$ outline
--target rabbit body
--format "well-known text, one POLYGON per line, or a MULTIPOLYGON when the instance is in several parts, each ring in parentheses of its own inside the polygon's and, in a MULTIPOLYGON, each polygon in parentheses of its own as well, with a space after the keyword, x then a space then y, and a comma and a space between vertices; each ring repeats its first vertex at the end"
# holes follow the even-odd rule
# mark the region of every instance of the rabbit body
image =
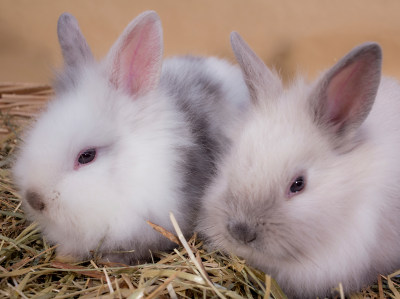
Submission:
POLYGON ((56 83, 56 96, 25 136, 14 167, 15 180, 22 196, 23 206, 30 220, 37 221, 44 235, 51 243, 58 244, 58 254, 79 259, 90 258, 94 251, 111 260, 129 263, 148 258, 151 251, 169 249, 175 245, 145 223, 148 219, 172 232, 168 211, 172 211, 186 235, 193 233, 193 221, 204 189, 214 175, 216 162, 230 143, 231 125, 245 108, 248 94, 240 69, 222 60, 214 58, 178 57, 162 61, 161 23, 154 12, 144 12, 129 25, 103 61, 95 63, 75 19, 67 14, 60 16, 59 37, 66 64, 56 83))
POLYGON ((290 298, 311 298, 329 296, 333 288, 342 283, 346 292, 356 291, 376 279, 379 273, 386 274, 400 268, 400 162, 398 155, 400 147, 400 85, 395 79, 380 77, 380 47, 375 44, 365 44, 353 50, 312 85, 299 78, 285 89, 277 75, 267 68, 236 33, 232 35, 232 44, 249 86, 253 104, 234 140, 230 151, 221 162, 217 177, 205 196, 199 219, 198 229, 213 247, 234 253, 274 277, 290 298))

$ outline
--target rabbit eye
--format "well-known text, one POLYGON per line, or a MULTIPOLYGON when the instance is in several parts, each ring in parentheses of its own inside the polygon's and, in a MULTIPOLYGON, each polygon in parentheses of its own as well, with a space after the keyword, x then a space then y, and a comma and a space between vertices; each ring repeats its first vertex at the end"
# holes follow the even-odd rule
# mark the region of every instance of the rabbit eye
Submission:
POLYGON ((292 195, 299 192, 303 190, 305 186, 305 180, 303 176, 298 176, 293 182, 290 187, 290 195, 292 195))
POLYGON ((88 149, 80 153, 79 157, 78 158, 78 163, 81 164, 86 164, 91 162, 95 159, 96 155, 96 149, 92 148, 90 149, 88 149))

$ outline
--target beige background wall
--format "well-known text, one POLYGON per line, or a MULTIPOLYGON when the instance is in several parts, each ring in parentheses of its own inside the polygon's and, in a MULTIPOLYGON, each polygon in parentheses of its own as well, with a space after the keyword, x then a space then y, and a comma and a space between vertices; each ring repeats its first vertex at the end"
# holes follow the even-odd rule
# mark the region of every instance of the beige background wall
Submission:
POLYGON ((297 1, 241 0, 145 0, 141 1, 129 0, 71 0, 0 0, 0 82, 8 81, 17 82, 50 82, 53 67, 60 67, 62 63, 56 35, 56 23, 59 15, 64 11, 68 11, 76 16, 87 39, 96 57, 101 58, 129 22, 142 11, 152 9, 158 12, 163 22, 165 45, 165 55, 187 54, 216 55, 233 60, 229 42, 229 33, 233 30, 238 31, 261 57, 269 64, 274 64, 287 79, 298 69, 302 69, 312 78, 323 68, 328 67, 358 43, 370 40, 378 41, 384 49, 384 73, 400 78, 400 1, 388 0, 382 1, 370 0, 360 1, 354 0, 338 1, 316 0, 297 1))

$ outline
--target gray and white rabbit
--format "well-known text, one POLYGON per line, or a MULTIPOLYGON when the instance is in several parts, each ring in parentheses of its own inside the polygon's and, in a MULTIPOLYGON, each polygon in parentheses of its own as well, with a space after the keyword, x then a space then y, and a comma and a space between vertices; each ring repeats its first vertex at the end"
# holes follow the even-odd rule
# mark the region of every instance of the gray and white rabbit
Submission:
POLYGON ((400 267, 400 85, 395 79, 381 77, 381 47, 375 43, 365 43, 355 48, 313 83, 308 85, 301 76, 285 89, 276 73, 268 69, 237 33, 232 33, 231 42, 236 57, 241 67, 251 95, 251 106, 243 124, 235 137, 230 151, 221 162, 216 179, 205 195, 197 229, 205 236, 213 247, 237 254, 254 266, 272 275, 291 298, 312 298, 330 295, 332 289, 341 283, 347 293, 359 290, 376 279, 379 273, 387 274, 400 267))
POLYGON ((151 10, 141 14, 130 23, 115 43, 104 60, 96 62, 73 16, 66 13, 60 16, 58 23, 58 35, 66 67, 56 80, 56 96, 26 134, 16 158, 14 173, 16 184, 21 194, 24 208, 30 220, 37 221, 45 237, 53 244, 59 244, 57 250, 59 255, 82 259, 88 258, 95 250, 111 260, 129 263, 148 258, 151 251, 169 249, 174 245, 145 222, 149 220, 169 230, 173 230, 169 217, 169 211, 173 212, 185 234, 192 234, 197 209, 205 188, 215 174, 216 162, 229 145, 232 125, 246 108, 249 96, 240 68, 218 58, 176 57, 163 61, 162 27, 158 15, 151 10))

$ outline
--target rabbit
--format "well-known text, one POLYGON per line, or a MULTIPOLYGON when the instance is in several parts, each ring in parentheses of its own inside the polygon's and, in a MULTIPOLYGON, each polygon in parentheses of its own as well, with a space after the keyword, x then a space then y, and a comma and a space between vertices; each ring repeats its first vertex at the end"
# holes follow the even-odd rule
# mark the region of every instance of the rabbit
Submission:
POLYGON ((58 36, 64 60, 64 68, 55 78, 55 97, 23 136, 23 141, 16 156, 13 171, 16 186, 21 195, 23 207, 30 221, 36 221, 45 238, 52 244, 58 244, 57 255, 66 259, 83 260, 98 256, 109 261, 131 264, 148 260, 152 252, 172 249, 176 245, 151 228, 146 221, 150 221, 173 232, 169 217, 169 211, 173 212, 186 237, 192 233, 200 199, 216 171, 216 163, 229 146, 232 133, 232 123, 237 121, 249 105, 249 94, 240 68, 222 59, 184 56, 163 60, 162 24, 155 11, 146 11, 135 18, 126 28, 102 61, 96 62, 75 18, 66 12, 58 19, 58 36))
POLYGON ((379 45, 370 41, 355 48, 311 84, 300 75, 285 87, 276 71, 270 70, 237 33, 231 35, 232 48, 242 70, 250 93, 251 105, 233 139, 231 147, 219 163, 216 176, 208 188, 202 201, 196 229, 211 249, 218 249, 242 257, 250 264, 274 277, 289 298, 310 298, 332 296, 341 282, 345 293, 352 293, 373 282, 380 273, 388 274, 400 267, 400 161, 398 157, 400 149, 400 85, 395 79, 381 76, 382 51, 379 45))

